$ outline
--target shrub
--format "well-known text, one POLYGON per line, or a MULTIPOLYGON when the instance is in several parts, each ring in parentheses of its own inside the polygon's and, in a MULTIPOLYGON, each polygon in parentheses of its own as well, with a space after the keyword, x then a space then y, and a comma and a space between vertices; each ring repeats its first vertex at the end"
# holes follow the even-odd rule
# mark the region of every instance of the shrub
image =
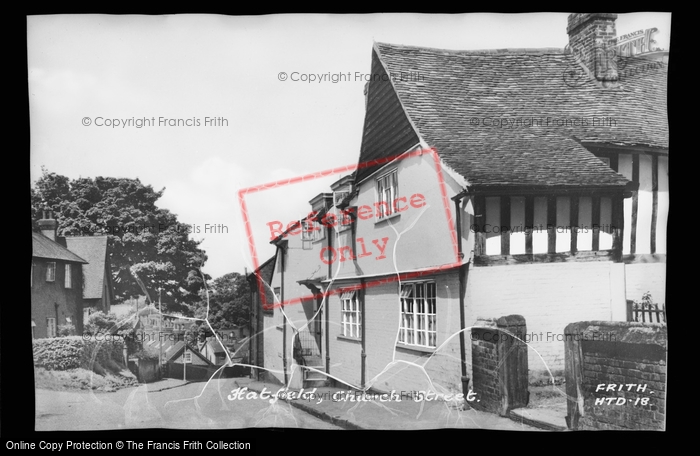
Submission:
POLYGON ((71 324, 66 324, 62 325, 58 325, 58 335, 62 337, 68 336, 72 336, 76 335, 75 326, 71 324))
POLYGON ((33 349, 35 365, 39 367, 43 367, 50 370, 64 370, 73 369, 81 367, 83 348, 84 350, 82 337, 72 336, 68 337, 43 339, 37 339, 33 341, 33 349))
MULTIPOLYGON (((650 310, 654 309, 657 304, 653 299, 651 294, 648 290, 642 296, 641 300, 634 300, 634 310, 650 310)), ((659 306, 660 308, 663 304, 659 306)))
POLYGON ((160 351, 150 347, 146 347, 136 352, 134 356, 139 359, 143 359, 158 360, 160 357, 160 351))
POLYGON ((86 340, 78 336, 69 336, 44 339, 34 339, 33 344, 33 349, 35 365, 50 370, 65 370, 78 368, 93 369, 97 365, 110 366, 122 364, 123 341, 116 336, 107 340, 100 341, 93 339, 86 340))
POLYGON ((113 313, 105 313, 101 311, 92 313, 89 317, 85 330, 85 332, 89 334, 108 334, 115 333, 118 329, 118 323, 116 315, 113 313))

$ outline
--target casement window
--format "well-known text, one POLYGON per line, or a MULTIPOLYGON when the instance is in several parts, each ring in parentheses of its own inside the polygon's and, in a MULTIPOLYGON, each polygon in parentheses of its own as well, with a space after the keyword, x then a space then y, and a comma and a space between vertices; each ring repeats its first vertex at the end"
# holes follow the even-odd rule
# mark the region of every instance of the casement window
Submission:
POLYGON ((405 283, 401 285, 400 295, 401 305, 401 317, 398 341, 403 344, 425 347, 437 347, 436 324, 436 286, 434 282, 418 282, 416 283, 405 283))
POLYGON ((48 316, 47 321, 47 337, 50 338, 56 337, 56 319, 48 316))
POLYGON ((354 221, 353 217, 350 211, 344 210, 338 210, 338 231, 344 231, 350 229, 354 221))
POLYGON ((350 291, 341 293, 341 335, 347 337, 360 338, 361 336, 362 325, 361 314, 361 305, 359 301, 359 297, 357 291, 350 291))
POLYGON ((56 262, 47 262, 46 277, 46 281, 49 282, 54 282, 55 280, 56 264, 56 262))
POLYGON ((69 289, 72 288, 72 268, 70 264, 65 264, 65 280, 64 284, 65 288, 69 289))
POLYGON ((378 219, 388 218, 393 212, 393 204, 397 197, 398 191, 397 170, 390 171, 392 172, 384 174, 377 178, 376 183, 377 202, 376 206, 378 219))
POLYGON ((306 219, 301 221, 302 229, 302 241, 309 241, 314 242, 322 240, 325 238, 325 230, 321 223, 317 220, 306 219))

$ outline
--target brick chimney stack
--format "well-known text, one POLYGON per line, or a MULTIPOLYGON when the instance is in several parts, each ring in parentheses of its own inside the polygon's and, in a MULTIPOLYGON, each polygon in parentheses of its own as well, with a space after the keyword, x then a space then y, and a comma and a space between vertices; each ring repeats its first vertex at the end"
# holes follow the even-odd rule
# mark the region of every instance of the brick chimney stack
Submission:
POLYGON ((615 47, 611 42, 616 36, 615 20, 618 14, 610 13, 576 13, 569 15, 567 31, 569 38, 569 47, 571 51, 588 69, 595 78, 606 86, 614 84, 618 78, 617 67, 615 57, 615 47))
POLYGON ((54 218, 51 210, 44 209, 42 212, 42 219, 38 220, 38 224, 42 234, 52 240, 56 241, 57 228, 58 224, 54 218))

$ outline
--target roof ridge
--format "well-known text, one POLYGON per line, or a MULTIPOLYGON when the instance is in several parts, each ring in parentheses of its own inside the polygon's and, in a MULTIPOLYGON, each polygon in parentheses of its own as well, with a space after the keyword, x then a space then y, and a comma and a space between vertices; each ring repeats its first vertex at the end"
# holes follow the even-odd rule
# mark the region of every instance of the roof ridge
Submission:
POLYGON ((489 49, 463 50, 457 50, 431 47, 396 44, 381 42, 374 42, 378 45, 383 46, 387 46, 400 49, 406 49, 421 50, 444 53, 454 55, 463 55, 467 56, 471 54, 555 54, 571 54, 566 49, 553 47, 539 48, 511 48, 489 49))

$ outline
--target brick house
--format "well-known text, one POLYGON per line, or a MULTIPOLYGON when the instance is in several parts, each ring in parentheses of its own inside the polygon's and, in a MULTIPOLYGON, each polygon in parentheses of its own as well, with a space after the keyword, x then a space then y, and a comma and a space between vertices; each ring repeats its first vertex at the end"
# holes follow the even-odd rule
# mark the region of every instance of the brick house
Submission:
POLYGON ((380 390, 462 390, 471 373, 470 329, 479 319, 518 314, 524 316, 531 339, 528 355, 530 370, 564 369, 564 342, 558 339, 568 323, 583 320, 626 320, 626 299, 637 299, 648 290, 661 301, 665 294, 666 227, 668 202, 668 128, 666 114, 666 70, 640 58, 624 60, 625 77, 616 74, 617 57, 602 45, 615 36, 615 14, 571 14, 567 30, 571 49, 524 49, 481 51, 453 51, 375 43, 372 52, 372 79, 366 87, 366 112, 358 170, 332 185, 333 193, 321 194, 309 202, 313 213, 272 239, 278 250, 269 287, 285 305, 264 313, 264 368, 287 383, 293 363, 294 336, 308 334, 314 367, 343 383, 380 390), (336 225, 318 223, 327 214, 334 214, 336 225))
POLYGON ((51 217, 51 212, 44 212, 42 219, 38 221, 41 233, 32 232, 31 293, 32 338, 57 337, 59 325, 73 324, 78 335, 83 333, 83 279, 82 266, 88 262, 66 247, 65 238, 56 237, 57 221, 51 217))

